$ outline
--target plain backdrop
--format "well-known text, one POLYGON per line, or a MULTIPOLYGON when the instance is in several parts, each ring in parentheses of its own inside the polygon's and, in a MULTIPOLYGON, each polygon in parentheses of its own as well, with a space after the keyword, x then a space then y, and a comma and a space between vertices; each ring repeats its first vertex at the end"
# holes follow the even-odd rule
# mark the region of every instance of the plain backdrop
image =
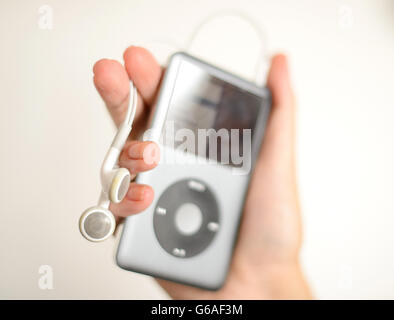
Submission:
MULTIPOLYGON (((170 52, 186 47, 195 29, 207 17, 221 10, 243 12, 256 22, 264 36, 264 59, 281 50, 289 54, 294 84, 298 99, 297 132, 297 154, 299 185, 303 210, 304 242, 301 259, 305 271, 317 298, 394 298, 394 140, 394 2, 390 0, 262 1, 207 0, 195 1, 154 0, 114 1, 94 0, 76 1, 0 0, 0 151, 0 298, 70 299, 134 299, 167 298, 166 294, 148 277, 120 270, 114 263, 115 238, 99 245, 89 243, 80 236, 77 224, 81 212, 97 200, 100 188, 99 168, 115 129, 92 83, 92 65, 100 58, 122 59, 123 50, 131 44, 146 45, 164 62, 170 52), (38 285, 40 265, 50 265, 53 270, 53 290, 41 290, 38 285), (52 30, 41 29, 39 8, 48 4, 53 13, 52 30)), ((188 47, 190 52, 204 57, 252 80, 261 45, 254 30, 247 24, 227 18, 204 26, 188 47)))

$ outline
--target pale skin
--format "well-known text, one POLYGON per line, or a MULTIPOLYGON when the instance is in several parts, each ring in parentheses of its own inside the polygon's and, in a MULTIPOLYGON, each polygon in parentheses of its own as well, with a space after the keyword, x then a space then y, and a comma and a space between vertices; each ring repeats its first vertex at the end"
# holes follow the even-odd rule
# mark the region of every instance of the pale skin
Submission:
MULTIPOLYGON (((273 56, 267 82, 273 97, 273 104, 264 139, 252 178, 245 205, 238 239, 227 278, 223 287, 217 291, 209 291, 158 279, 159 283, 173 299, 311 299, 312 295, 299 263, 299 254, 302 238, 300 207, 298 197, 295 164, 295 97, 290 83, 287 57, 281 54, 273 56)), ((139 172, 151 170, 156 166, 159 158, 158 146, 151 142, 142 142, 137 140, 146 127, 147 120, 159 88, 161 79, 164 71, 149 52, 143 48, 131 46, 124 53, 124 65, 114 60, 101 59, 93 67, 95 85, 116 125, 122 122, 128 105, 129 93, 129 78, 133 81, 138 91, 138 107, 132 133, 121 154, 119 165, 128 168, 134 178, 139 172), (156 161, 144 161, 147 152, 155 157, 156 161)), ((132 182, 127 195, 120 204, 112 204, 110 210, 119 218, 139 213, 150 205, 154 197, 153 189, 149 186, 132 182)))

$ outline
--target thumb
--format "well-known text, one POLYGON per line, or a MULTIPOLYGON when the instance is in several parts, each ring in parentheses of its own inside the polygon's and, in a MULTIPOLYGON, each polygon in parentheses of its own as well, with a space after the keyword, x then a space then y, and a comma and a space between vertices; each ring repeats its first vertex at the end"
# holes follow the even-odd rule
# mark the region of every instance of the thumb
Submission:
POLYGON ((240 240, 239 244, 243 249, 237 251, 249 254, 257 265, 261 265, 262 261, 271 262, 296 257, 300 243, 300 209, 298 199, 295 170, 294 142, 295 118, 295 100, 290 84, 287 58, 283 55, 277 55, 273 57, 267 83, 272 95, 272 106, 261 148, 250 183, 248 195, 245 206, 245 211, 240 232, 240 240))
POLYGON ((256 169, 260 165, 270 168, 271 172, 283 175, 294 175, 295 154, 295 98, 291 87, 289 75, 289 69, 287 59, 285 55, 280 54, 273 57, 268 77, 267 83, 272 95, 272 107, 270 117, 267 124, 264 140, 261 151, 260 158, 256 165, 256 169))
POLYGON ((289 74, 289 70, 288 61, 287 57, 283 54, 277 54, 272 58, 270 71, 269 71, 267 83, 270 90, 273 96, 273 104, 275 109, 282 108, 288 106, 292 106, 294 103, 294 95, 291 86, 289 74))

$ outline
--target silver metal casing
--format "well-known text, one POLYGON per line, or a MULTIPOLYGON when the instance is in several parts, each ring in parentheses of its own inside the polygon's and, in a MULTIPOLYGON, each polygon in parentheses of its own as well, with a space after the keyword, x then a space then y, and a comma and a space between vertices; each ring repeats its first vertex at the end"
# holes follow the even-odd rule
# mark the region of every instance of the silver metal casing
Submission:
MULTIPOLYGON (((165 74, 150 123, 153 130, 146 140, 152 140, 157 142, 162 152, 173 152, 176 157, 184 158, 187 165, 161 163, 153 170, 138 174, 136 182, 152 186, 155 194, 153 202, 144 212, 128 217, 125 222, 116 257, 117 264, 124 269, 203 288, 213 290, 219 289, 224 283, 230 263, 233 249, 236 239, 245 199, 252 170, 261 145, 267 119, 269 115, 271 100, 269 90, 255 85, 238 77, 199 60, 184 53, 177 53, 172 56, 165 74), (179 70, 182 63, 189 63, 200 68, 210 75, 215 77, 253 94, 261 98, 261 104, 253 134, 251 158, 252 168, 249 174, 243 175, 234 175, 231 166, 218 164, 205 164, 193 163, 193 155, 171 149, 160 143, 160 137, 167 114, 179 70), (166 201, 171 204, 183 201, 182 196, 183 188, 169 194, 174 198, 160 200, 165 191, 171 186, 180 181, 195 181, 196 185, 200 183, 206 187, 216 200, 216 207, 219 217, 217 223, 218 227, 213 238, 205 249, 190 257, 175 256, 164 249, 157 236, 157 229, 161 223, 154 225, 154 220, 157 213, 158 201, 166 201)), ((174 235, 168 234, 169 243, 174 235)))

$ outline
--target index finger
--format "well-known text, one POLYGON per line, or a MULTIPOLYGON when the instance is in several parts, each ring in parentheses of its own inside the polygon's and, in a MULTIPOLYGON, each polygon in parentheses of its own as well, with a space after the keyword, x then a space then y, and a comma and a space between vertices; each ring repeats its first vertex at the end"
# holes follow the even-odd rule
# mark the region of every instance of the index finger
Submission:
POLYGON ((149 51, 141 47, 131 46, 125 50, 124 55, 125 67, 129 77, 134 83, 140 93, 143 100, 148 107, 152 105, 158 90, 163 71, 161 67, 153 56, 149 51))
MULTIPOLYGON (((128 107, 130 86, 129 82, 129 78, 125 69, 118 61, 106 59, 101 59, 95 63, 93 68, 94 76, 93 80, 96 88, 105 103, 108 110, 116 125, 119 126, 124 119, 128 107)), ((142 98, 138 97, 137 111, 135 117, 136 121, 141 115, 144 108, 142 98)))
POLYGON ((106 59, 99 60, 94 66, 93 70, 94 74, 94 83, 98 91, 105 103, 117 127, 123 120, 128 107, 129 99, 129 80, 131 79, 139 92, 137 110, 135 118, 135 125, 139 126, 143 117, 153 100, 157 92, 162 74, 162 70, 160 66, 149 52, 143 48, 135 47, 130 47, 124 52, 125 67, 121 65, 118 61, 106 59))

